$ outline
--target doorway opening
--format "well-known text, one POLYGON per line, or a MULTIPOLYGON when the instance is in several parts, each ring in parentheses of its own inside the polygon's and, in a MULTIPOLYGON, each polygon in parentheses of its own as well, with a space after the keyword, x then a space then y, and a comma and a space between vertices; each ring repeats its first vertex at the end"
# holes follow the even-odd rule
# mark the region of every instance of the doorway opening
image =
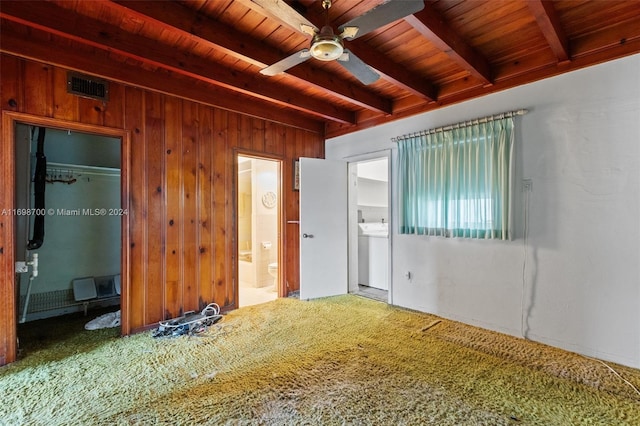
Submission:
POLYGON ((120 299, 122 291, 122 218, 128 213, 122 204, 121 163, 121 138, 20 123, 16 122, 14 131, 15 155, 15 190, 16 210, 27 214, 15 216, 15 258, 18 264, 25 263, 24 267, 16 268, 15 283, 16 310, 19 324, 16 331, 20 345, 29 345, 29 339, 43 339, 32 330, 39 328, 26 323, 47 319, 47 330, 56 320, 69 321, 63 317, 73 314, 83 315, 86 323, 108 313, 109 324, 104 321, 95 328, 120 328, 120 299))
POLYGON ((263 303, 274 300, 281 294, 281 253, 282 249, 281 238, 281 161, 268 158, 237 154, 237 236, 238 306, 243 307, 263 303))
POLYGON ((349 292, 355 294, 391 304, 390 291, 390 266, 391 250, 389 225, 390 221, 389 153, 377 153, 349 162, 349 227, 350 231, 349 248, 350 261, 349 266, 349 292))

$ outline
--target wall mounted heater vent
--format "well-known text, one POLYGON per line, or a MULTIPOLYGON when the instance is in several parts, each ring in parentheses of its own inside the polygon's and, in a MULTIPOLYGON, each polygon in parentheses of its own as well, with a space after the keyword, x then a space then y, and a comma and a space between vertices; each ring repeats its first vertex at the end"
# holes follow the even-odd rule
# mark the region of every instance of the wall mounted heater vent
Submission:
POLYGON ((109 86, 107 81, 91 76, 84 75, 70 71, 67 75, 67 92, 76 95, 104 101, 108 101, 109 90, 109 86))

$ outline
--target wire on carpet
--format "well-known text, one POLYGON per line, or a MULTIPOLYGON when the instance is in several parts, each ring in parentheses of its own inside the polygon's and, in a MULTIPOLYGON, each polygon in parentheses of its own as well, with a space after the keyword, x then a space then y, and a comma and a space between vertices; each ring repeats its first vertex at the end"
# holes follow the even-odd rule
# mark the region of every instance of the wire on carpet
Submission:
POLYGON ((587 358, 598 362, 603 365, 608 369, 617 377, 627 384, 629 386, 639 395, 640 395, 640 391, 636 386, 626 379, 614 369, 606 363, 603 361, 599 359, 587 356, 584 356, 587 358))

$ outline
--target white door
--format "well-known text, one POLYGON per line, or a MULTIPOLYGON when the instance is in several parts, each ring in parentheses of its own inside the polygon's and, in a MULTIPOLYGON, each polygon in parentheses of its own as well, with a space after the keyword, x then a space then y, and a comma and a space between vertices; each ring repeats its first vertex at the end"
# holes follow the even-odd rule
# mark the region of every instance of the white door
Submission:
POLYGON ((348 264, 347 243, 348 239, 347 220, 347 162, 300 157, 300 299, 304 300, 348 293, 348 264))

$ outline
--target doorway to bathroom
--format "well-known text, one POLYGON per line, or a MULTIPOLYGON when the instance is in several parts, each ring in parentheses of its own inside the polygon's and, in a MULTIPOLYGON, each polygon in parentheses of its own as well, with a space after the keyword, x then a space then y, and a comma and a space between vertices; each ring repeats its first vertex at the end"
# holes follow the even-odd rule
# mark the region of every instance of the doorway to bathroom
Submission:
POLYGON ((390 220, 389 152, 379 152, 349 160, 349 292, 355 294, 391 304, 390 293, 390 269, 391 245, 389 224, 390 220))
POLYGON ((15 127, 15 196, 17 211, 22 209, 26 214, 16 215, 16 259, 28 265, 16 271, 16 296, 19 323, 55 318, 69 313, 84 312, 87 322, 93 318, 95 312, 104 310, 118 311, 120 307, 121 279, 121 222, 125 212, 121 205, 121 142, 119 138, 95 135, 76 131, 17 123, 15 127))
POLYGON ((281 284, 279 269, 281 248, 281 160, 241 154, 237 154, 237 236, 238 306, 243 307, 267 302, 275 299, 279 296, 281 284))

